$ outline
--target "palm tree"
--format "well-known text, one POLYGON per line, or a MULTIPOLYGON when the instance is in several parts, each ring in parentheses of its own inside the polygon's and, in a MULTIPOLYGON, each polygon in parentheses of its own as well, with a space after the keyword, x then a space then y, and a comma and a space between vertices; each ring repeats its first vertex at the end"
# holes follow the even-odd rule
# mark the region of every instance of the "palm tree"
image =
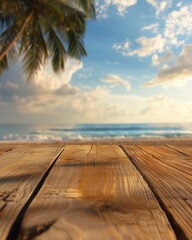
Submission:
POLYGON ((17 60, 20 55, 22 56, 23 66, 24 72, 27 74, 28 78, 32 77, 41 67, 45 63, 47 59, 51 58, 52 66, 55 72, 64 69, 66 55, 79 59, 87 54, 86 53, 83 42, 86 26, 86 20, 95 16, 94 0, 56 0, 52 1, 48 0, 0 0, 0 74, 4 69, 8 68, 9 62, 17 60))

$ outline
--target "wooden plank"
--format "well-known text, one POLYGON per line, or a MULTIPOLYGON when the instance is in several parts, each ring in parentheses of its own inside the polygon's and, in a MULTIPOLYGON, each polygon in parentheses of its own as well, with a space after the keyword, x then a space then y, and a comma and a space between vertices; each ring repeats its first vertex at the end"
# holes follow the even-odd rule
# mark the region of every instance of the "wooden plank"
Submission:
POLYGON ((180 174, 184 175, 185 178, 190 178, 188 179, 192 180, 191 176, 192 170, 192 158, 186 154, 176 151, 173 149, 166 146, 158 146, 160 147, 154 146, 150 146, 143 145, 145 146, 139 146, 139 148, 148 153, 151 154, 151 155, 162 163, 167 164, 165 165, 167 168, 167 165, 171 166, 173 169, 174 167, 176 172, 178 169, 178 174, 180 174))
POLYGON ((5 154, 5 153, 10 151, 14 148, 12 147, 7 147, 3 146, 1 147, 0 145, 0 158, 1 156, 1 155, 5 154))
POLYGON ((178 239, 192 239, 192 163, 191 165, 192 158, 184 155, 169 148, 164 146, 123 146, 124 149, 142 174, 143 174, 154 190, 158 196, 162 204, 172 220, 172 224, 174 224, 178 235, 178 239))
POLYGON ((167 146, 175 150, 176 151, 177 151, 184 154, 184 155, 191 156, 192 158, 192 146, 183 146, 173 145, 169 145, 167 146))
POLYGON ((0 159, 0 239, 2 240, 6 239, 9 234, 10 230, 17 218, 23 208, 36 188, 45 173, 58 155, 62 149, 59 147, 43 147, 26 147, 13 150, 2 155, 0 159))
POLYGON ((67 146, 51 171, 44 184, 27 211, 22 222, 21 230, 19 239, 26 240, 30 239, 43 240, 52 239, 57 240, 64 239, 101 240, 130 239, 166 240, 176 239, 173 231, 164 213, 161 209, 155 197, 143 178, 129 160, 120 147, 116 146, 99 145, 89 146, 89 145, 74 146, 67 146))

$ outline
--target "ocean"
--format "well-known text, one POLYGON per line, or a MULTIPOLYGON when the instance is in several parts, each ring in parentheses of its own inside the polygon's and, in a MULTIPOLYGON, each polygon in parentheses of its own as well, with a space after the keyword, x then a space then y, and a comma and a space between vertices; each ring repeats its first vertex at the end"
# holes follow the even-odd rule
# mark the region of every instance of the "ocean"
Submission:
POLYGON ((70 126, 68 125, 63 126, 23 125, 10 125, 0 124, 0 141, 26 141, 30 142, 39 141, 45 142, 50 141, 72 141, 77 140, 79 141, 113 139, 121 140, 132 139, 136 139, 159 138, 163 139, 169 138, 192 137, 192 124, 78 124, 70 126))

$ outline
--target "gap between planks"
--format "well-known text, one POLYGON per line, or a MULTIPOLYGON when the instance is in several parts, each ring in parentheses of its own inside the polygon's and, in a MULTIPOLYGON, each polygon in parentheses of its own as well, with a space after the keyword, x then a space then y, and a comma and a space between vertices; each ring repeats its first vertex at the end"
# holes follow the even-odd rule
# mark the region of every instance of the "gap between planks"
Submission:
POLYGON ((0 156, 0 201, 1 205, 0 212, 0 240, 11 239, 16 239, 19 224, 25 211, 28 206, 43 183, 46 176, 58 157, 62 152, 64 148, 58 147, 49 147, 38 145, 39 146, 31 147, 25 146, 20 148, 16 148, 7 153, 0 156))
POLYGON ((188 155, 192 155, 192 151, 191 147, 179 146, 174 146, 174 145, 170 148, 166 146, 145 146, 147 145, 139 146, 133 146, 124 145, 122 147, 126 153, 138 170, 143 176, 150 186, 160 203, 167 215, 170 221, 176 232, 178 239, 192 239, 192 212, 191 208, 192 204, 191 200, 192 196, 192 175, 191 177, 192 169, 192 158, 188 155))

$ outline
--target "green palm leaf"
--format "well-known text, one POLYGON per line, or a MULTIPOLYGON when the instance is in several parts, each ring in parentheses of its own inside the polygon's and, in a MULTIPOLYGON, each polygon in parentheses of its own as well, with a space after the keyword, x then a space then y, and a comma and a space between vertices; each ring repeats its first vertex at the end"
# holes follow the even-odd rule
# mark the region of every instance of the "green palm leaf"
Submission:
POLYGON ((54 71, 57 72, 61 69, 64 69, 66 55, 66 51, 64 45, 62 41, 59 37, 54 29, 50 26, 49 26, 47 31, 48 39, 48 48, 50 52, 50 54, 52 61, 52 66, 54 71))
POLYGON ((15 61, 20 55, 23 57, 23 67, 28 78, 32 77, 40 69, 47 59, 51 58, 53 70, 57 72, 62 69, 64 69, 66 56, 69 56, 80 59, 81 57, 86 55, 83 39, 86 28, 86 20, 95 16, 94 0, 56 0, 52 1, 48 0, 0 0, 0 71, 8 67, 8 63, 11 61, 15 61))
POLYGON ((79 36, 76 32, 72 31, 69 31, 67 35, 68 37, 69 46, 68 47, 68 53, 70 56, 75 58, 80 59, 81 56, 85 56, 87 55, 86 51, 84 47, 83 40, 80 35, 79 36))
POLYGON ((44 39, 42 31, 37 21, 33 21, 31 32, 29 32, 29 34, 26 46, 24 46, 25 50, 25 53, 23 59, 23 67, 25 72, 26 72, 28 80, 31 76, 34 76, 45 62, 46 59, 48 55, 46 44, 44 39))
MULTIPOLYGON (((7 44, 14 36, 16 34, 17 28, 15 25, 11 27, 4 31, 0 36, 0 52, 1 50, 1 46, 3 46, 7 44)), ((7 54, 7 59, 12 62, 15 62, 17 60, 18 56, 18 51, 17 44, 15 44, 10 50, 7 54)))

